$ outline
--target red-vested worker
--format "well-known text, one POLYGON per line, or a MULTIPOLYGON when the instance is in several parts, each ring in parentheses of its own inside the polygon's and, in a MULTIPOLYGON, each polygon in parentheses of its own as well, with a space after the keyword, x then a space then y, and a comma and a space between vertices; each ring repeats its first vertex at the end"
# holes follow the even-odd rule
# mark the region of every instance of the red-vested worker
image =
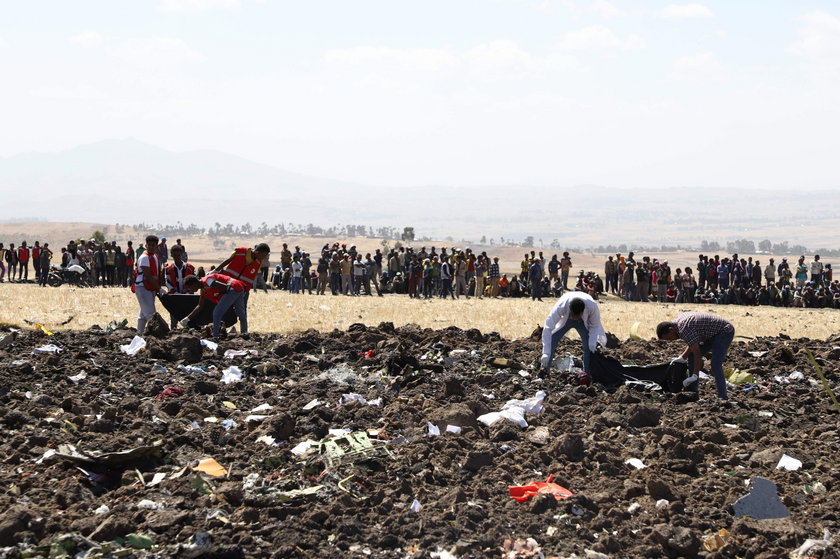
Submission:
POLYGON ((230 257, 217 266, 216 272, 226 275, 243 282, 246 287, 246 293, 250 291, 254 286, 263 260, 269 257, 270 251, 268 244, 264 243, 260 243, 253 249, 242 247, 236 248, 230 257))
POLYGON ((34 270, 36 283, 39 283, 40 279, 40 272, 41 268, 40 261, 40 256, 41 252, 40 241, 36 240, 31 250, 31 259, 33 263, 33 268, 34 270))
POLYGON ((18 262, 19 264, 18 281, 28 281, 28 265, 30 257, 30 250, 27 246, 26 240, 22 242, 18 249, 18 262))
POLYGON ((193 265, 186 262, 183 258, 183 249, 176 244, 169 250, 173 261, 164 268, 164 275, 167 289, 169 294, 183 294, 188 292, 185 290, 184 281, 186 277, 195 274, 195 269, 193 265))
POLYGON ((192 319, 200 313, 207 300, 216 305, 213 311, 213 337, 218 338, 223 317, 232 306, 235 311, 240 323, 240 330, 243 334, 248 332, 247 313, 245 302, 246 283, 242 281, 220 273, 213 273, 199 279, 194 275, 187 276, 184 281, 185 289, 190 293, 200 290, 200 296, 198 304, 189 315, 180 321, 182 326, 187 327, 192 319))
POLYGON ((155 302, 155 297, 160 289, 160 269, 158 257, 156 251, 158 244, 158 237, 150 234, 146 239, 146 249, 137 260, 137 274, 135 278, 134 289, 140 308, 137 326, 138 335, 142 335, 148 320, 156 313, 155 302))

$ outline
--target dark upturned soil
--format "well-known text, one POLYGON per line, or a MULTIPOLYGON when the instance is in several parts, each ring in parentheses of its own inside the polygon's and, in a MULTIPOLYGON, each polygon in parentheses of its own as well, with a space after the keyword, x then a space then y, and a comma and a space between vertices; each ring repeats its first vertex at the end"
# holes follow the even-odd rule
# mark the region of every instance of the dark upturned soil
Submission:
MULTIPOLYGON (((0 556, 116 556, 121 553, 157 557, 431 557, 539 557, 600 556, 617 557, 787 557, 808 539, 840 531, 840 418, 804 352, 810 347, 837 392, 840 352, 838 340, 736 339, 727 365, 754 374, 757 383, 730 387, 731 403, 725 406, 714 397, 713 381, 703 383, 700 396, 638 392, 623 387, 611 394, 597 386, 574 386, 569 372, 540 379, 535 368, 540 352, 539 338, 516 340, 454 327, 438 330, 382 324, 375 328, 356 325, 329 333, 309 331, 293 335, 231 335, 214 352, 200 346, 198 333, 163 333, 135 357, 119 350, 133 338, 135 331, 21 332, 0 353, 0 556), (302 458, 290 452, 299 442, 327 438, 329 429, 370 430, 374 451, 331 466, 316 452, 302 458), (731 504, 749 492, 748 481, 757 475, 774 481, 790 517, 772 520, 736 518, 731 504), (542 413, 527 415, 527 429, 504 420, 487 428, 475 418, 500 408, 508 399, 533 397, 541 389, 547 393, 542 413), (544 494, 522 504, 510 498, 508 487, 546 479, 550 475, 575 496, 560 501, 544 494), (48 451, 67 452, 70 444, 80 453, 108 453, 138 449, 128 457, 71 460, 48 451), (229 471, 226 477, 213 477, 186 469, 211 456, 229 471), (724 548, 706 552, 702 538, 725 528, 731 535, 724 548), (152 550, 130 550, 129 534, 143 534, 155 542, 152 550), (234 364, 244 372, 241 382, 222 384, 221 371, 234 364), (382 406, 339 402, 347 392, 382 401, 382 406), (775 468, 784 453, 804 463, 797 472, 775 468), (49 342, 63 348, 59 354, 34 354, 32 350, 49 342), (806 379, 784 383, 773 378, 799 370, 806 379), (257 355, 223 358, 227 349, 254 350, 257 355), (624 461, 638 457, 647 467, 638 471, 624 461), (177 365, 203 366, 208 373, 183 371, 177 365), (439 426, 442 436, 429 436, 427 421, 439 426), (447 424, 462 427, 461 434, 445 433, 447 424), (157 472, 167 476, 157 485, 149 485, 157 472), (309 494, 288 493, 321 485, 309 494), (268 411, 249 411, 262 404, 273 406, 268 411), (247 423, 248 414, 269 416, 247 423), (315 398, 323 404, 303 410, 315 398)), ((664 361, 682 351, 679 342, 624 341, 607 353, 642 364, 664 361)), ((840 537, 833 546, 808 552, 814 557, 839 557, 840 537)), ((579 354, 580 341, 566 338, 557 352, 579 354)))

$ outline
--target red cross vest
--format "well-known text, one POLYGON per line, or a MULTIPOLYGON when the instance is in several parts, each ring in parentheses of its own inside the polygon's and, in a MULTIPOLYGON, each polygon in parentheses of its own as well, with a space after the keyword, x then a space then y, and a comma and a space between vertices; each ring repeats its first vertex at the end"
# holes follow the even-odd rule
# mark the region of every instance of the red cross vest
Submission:
POLYGON ((253 257, 251 261, 247 263, 247 258, 251 253, 251 249, 240 247, 235 249, 234 254, 230 263, 225 269, 220 272, 233 278, 239 280, 245 284, 245 290, 248 291, 253 287, 256 277, 260 270, 261 262, 253 257))
POLYGON ((247 284, 244 282, 221 273, 214 273, 201 278, 202 285, 201 296, 206 299, 214 303, 218 303, 222 296, 229 290, 241 292, 247 290, 247 284))

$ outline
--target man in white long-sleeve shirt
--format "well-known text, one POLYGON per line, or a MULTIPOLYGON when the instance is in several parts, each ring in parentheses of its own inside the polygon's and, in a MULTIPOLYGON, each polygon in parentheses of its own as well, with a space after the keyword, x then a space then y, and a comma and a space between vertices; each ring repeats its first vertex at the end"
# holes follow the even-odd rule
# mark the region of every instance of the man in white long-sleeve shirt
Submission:
POLYGON ((590 296, 581 292, 568 292, 560 297, 548 316, 545 322, 542 335, 543 347, 540 365, 542 371, 547 372, 553 359, 557 342, 571 329, 575 329, 580 336, 582 344, 584 370, 588 375, 590 371, 590 354, 595 351, 597 344, 606 345, 606 334, 600 319, 600 313, 597 302, 590 296))

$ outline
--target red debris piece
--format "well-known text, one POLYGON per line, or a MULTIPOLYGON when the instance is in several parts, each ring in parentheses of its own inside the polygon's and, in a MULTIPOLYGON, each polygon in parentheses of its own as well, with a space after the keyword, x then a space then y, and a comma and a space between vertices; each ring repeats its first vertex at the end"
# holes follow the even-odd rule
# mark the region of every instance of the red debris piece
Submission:
POLYGON ((553 474, 548 476, 547 482, 533 482, 527 485, 521 486, 513 486, 509 487, 509 492, 511 497, 521 503, 526 501, 538 494, 549 494, 554 496, 556 500, 565 499, 574 495, 571 491, 557 484, 552 482, 553 474))
POLYGON ((184 395, 184 391, 182 388, 175 386, 171 386, 166 388, 159 394, 153 397, 159 399, 167 399, 180 397, 184 395))

